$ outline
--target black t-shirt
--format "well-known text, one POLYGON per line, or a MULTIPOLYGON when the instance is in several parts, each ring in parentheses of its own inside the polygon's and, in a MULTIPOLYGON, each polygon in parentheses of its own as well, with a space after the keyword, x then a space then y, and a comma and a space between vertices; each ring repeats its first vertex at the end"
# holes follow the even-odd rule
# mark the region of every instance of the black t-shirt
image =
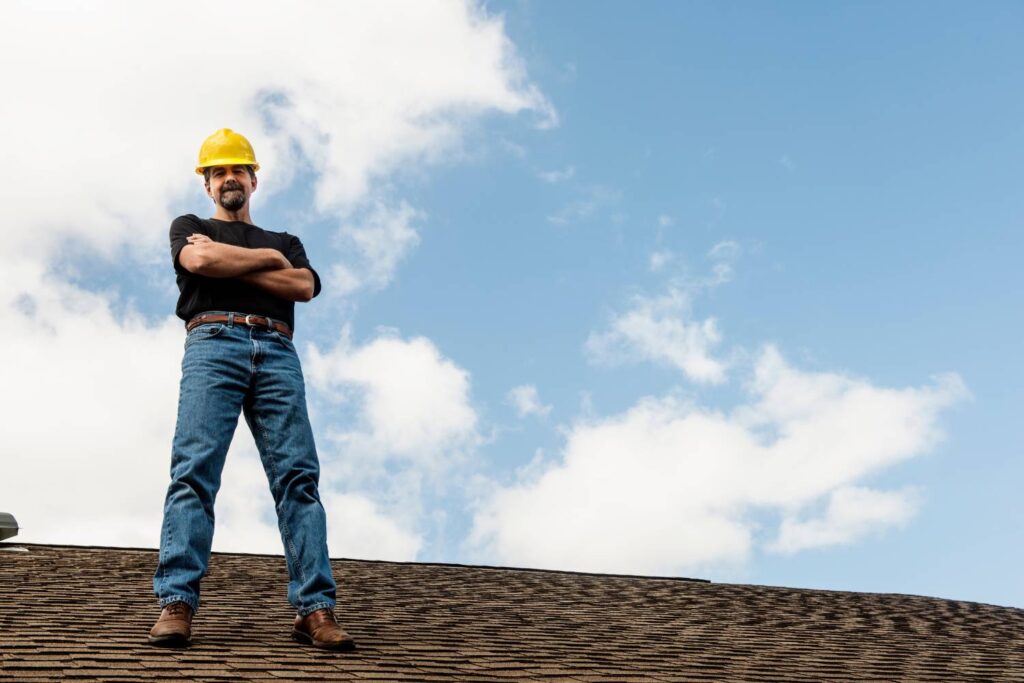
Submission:
POLYGON ((263 289, 234 278, 213 278, 192 273, 181 266, 178 259, 181 249, 188 244, 187 237, 195 233, 205 234, 213 241, 248 248, 273 248, 284 254, 294 268, 308 268, 314 275, 314 297, 321 292, 320 278, 310 265, 299 237, 283 232, 268 231, 244 222, 202 218, 189 214, 175 218, 170 227, 170 248, 180 294, 175 313, 186 322, 203 311, 228 311, 265 316, 285 322, 294 330, 294 302, 280 298, 263 289))

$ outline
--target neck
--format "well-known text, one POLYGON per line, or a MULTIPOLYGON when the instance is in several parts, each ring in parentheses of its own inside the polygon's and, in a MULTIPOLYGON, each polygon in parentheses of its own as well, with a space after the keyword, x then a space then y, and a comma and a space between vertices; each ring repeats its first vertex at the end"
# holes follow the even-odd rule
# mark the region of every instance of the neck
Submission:
POLYGON ((216 210, 213 218, 218 220, 227 221, 235 221, 244 222, 253 225, 253 222, 250 216, 248 201, 246 204, 236 211, 230 211, 219 205, 216 206, 216 210))

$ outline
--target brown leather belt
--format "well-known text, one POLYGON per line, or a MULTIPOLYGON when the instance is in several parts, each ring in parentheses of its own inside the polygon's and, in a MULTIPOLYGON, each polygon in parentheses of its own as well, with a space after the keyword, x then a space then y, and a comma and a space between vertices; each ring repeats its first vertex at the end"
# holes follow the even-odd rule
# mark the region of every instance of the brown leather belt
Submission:
POLYGON ((287 324, 262 316, 238 313, 230 313, 228 314, 200 314, 192 318, 186 325, 186 330, 190 331, 195 327, 202 324, 217 323, 224 323, 243 324, 255 327, 261 327, 277 331, 291 339, 293 333, 287 324))

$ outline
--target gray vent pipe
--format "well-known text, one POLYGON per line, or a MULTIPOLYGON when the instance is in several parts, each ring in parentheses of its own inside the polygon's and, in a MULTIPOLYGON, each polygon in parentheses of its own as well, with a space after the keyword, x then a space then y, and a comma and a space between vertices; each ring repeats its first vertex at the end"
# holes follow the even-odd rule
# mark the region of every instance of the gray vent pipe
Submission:
POLYGON ((19 528, 15 518, 9 513, 0 512, 0 541, 3 541, 16 535, 17 535, 19 528))

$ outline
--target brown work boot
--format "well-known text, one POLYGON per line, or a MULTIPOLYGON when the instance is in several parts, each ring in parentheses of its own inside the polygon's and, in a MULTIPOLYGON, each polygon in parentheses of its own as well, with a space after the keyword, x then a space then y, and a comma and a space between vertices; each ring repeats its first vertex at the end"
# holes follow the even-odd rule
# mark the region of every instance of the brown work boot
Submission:
POLYGON ((324 608, 315 611, 304 617, 297 615, 293 626, 292 637, 296 641, 325 649, 348 651, 355 649, 355 641, 339 625, 332 609, 324 608))
POLYGON ((192 609, 187 603, 180 601, 170 603, 164 607, 157 622, 152 628, 149 635, 149 643, 157 646, 174 647, 184 647, 191 644, 191 624, 193 613, 192 609))

